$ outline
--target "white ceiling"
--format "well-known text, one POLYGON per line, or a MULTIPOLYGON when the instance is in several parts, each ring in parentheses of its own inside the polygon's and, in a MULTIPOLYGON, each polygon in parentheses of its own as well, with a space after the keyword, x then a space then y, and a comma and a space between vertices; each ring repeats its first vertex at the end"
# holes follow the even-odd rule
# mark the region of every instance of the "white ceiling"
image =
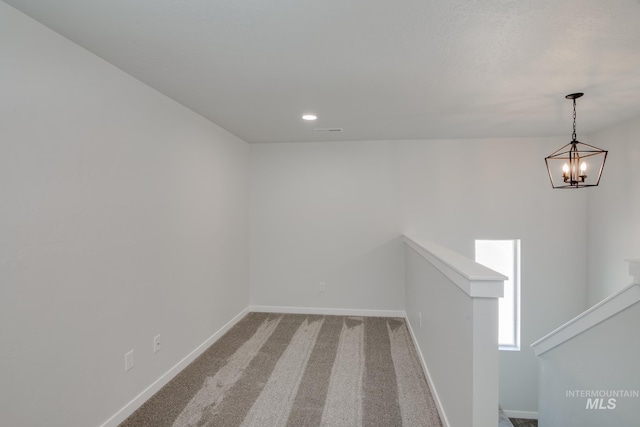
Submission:
POLYGON ((571 102, 563 98, 565 94, 581 91, 586 95, 578 101, 578 136, 640 115, 640 0, 186 0, 4 0, 15 7, 248 142, 541 136, 562 135, 571 136, 571 102), (317 133, 314 128, 343 127, 343 133, 317 133), (301 120, 302 113, 313 112, 320 118, 314 123, 301 120))

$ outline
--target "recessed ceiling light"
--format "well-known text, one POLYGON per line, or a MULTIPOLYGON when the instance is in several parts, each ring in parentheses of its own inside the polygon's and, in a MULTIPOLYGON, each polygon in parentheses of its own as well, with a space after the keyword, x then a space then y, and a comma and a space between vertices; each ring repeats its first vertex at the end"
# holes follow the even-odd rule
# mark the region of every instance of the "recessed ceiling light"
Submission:
POLYGON ((312 121, 317 119, 317 116, 312 114, 306 114, 302 116, 302 119, 309 121, 312 121))

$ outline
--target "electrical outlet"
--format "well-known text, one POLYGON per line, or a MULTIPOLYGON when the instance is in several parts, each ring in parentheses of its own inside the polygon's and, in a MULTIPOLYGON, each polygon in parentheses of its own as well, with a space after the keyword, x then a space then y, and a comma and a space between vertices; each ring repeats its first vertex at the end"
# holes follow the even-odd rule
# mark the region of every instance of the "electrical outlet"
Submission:
POLYGON ((134 365, 134 350, 131 350, 125 354, 125 372, 126 372, 132 369, 134 365))
POLYGON ((158 352, 161 348, 161 336, 160 334, 156 336, 155 335, 153 342, 153 351, 154 353, 158 352))
POLYGON ((319 284, 319 288, 320 292, 325 292, 326 288, 326 286, 325 282, 320 282, 319 284))
POLYGON ((420 311, 419 314, 419 327, 422 327, 422 315, 420 311))

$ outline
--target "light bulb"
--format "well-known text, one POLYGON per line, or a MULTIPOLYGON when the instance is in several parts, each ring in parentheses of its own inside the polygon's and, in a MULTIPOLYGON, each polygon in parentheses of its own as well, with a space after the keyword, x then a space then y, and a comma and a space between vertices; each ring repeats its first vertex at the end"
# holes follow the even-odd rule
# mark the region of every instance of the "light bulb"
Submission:
POLYGON ((569 165, 566 163, 564 164, 562 169, 565 174, 569 172, 569 165))
POLYGON ((584 162, 582 162, 580 166, 580 168, 581 172, 585 172, 587 168, 587 164, 584 162))

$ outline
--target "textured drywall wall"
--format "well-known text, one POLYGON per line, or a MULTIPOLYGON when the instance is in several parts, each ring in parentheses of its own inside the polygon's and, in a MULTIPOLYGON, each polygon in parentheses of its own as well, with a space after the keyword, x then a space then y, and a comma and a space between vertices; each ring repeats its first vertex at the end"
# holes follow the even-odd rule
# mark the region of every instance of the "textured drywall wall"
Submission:
POLYGON ((402 221, 394 174, 389 158, 393 153, 392 147, 383 142, 352 142, 348 143, 268 144, 250 146, 251 300, 253 305, 325 308, 402 310, 404 306, 403 280, 402 221), (321 282, 325 283, 325 292, 319 292, 321 282))
POLYGON ((0 248, 0 424, 10 426, 99 426, 248 305, 248 244, 246 174, 247 144, 29 18, 0 2, 0 248), (135 349, 135 368, 124 372, 124 353, 135 349), (162 334, 162 349, 153 355, 153 336, 162 334))
POLYGON ((406 302, 406 310, 411 322, 411 326, 421 352, 429 371, 430 377, 450 426, 473 426, 473 318, 473 300, 456 286, 450 282, 446 276, 425 260, 411 248, 405 246, 406 302), (452 321, 445 323, 439 320, 452 317, 452 321), (417 321, 420 312, 423 319, 417 321))
POLYGON ((579 427, 628 426, 637 425, 640 414, 639 396, 640 370, 637 363, 640 356, 640 336, 637 332, 637 325, 640 318, 640 302, 635 304, 541 355, 541 369, 544 373, 540 386, 540 425, 551 427, 579 427))
POLYGON ((632 280, 628 273, 628 265, 624 259, 640 259, 640 175, 637 170, 640 163, 640 147, 637 140, 640 133, 640 117, 607 130, 591 135, 586 142, 609 151, 599 187, 589 189, 588 200, 588 237, 589 241, 588 264, 588 305, 593 305, 629 284, 632 280))

